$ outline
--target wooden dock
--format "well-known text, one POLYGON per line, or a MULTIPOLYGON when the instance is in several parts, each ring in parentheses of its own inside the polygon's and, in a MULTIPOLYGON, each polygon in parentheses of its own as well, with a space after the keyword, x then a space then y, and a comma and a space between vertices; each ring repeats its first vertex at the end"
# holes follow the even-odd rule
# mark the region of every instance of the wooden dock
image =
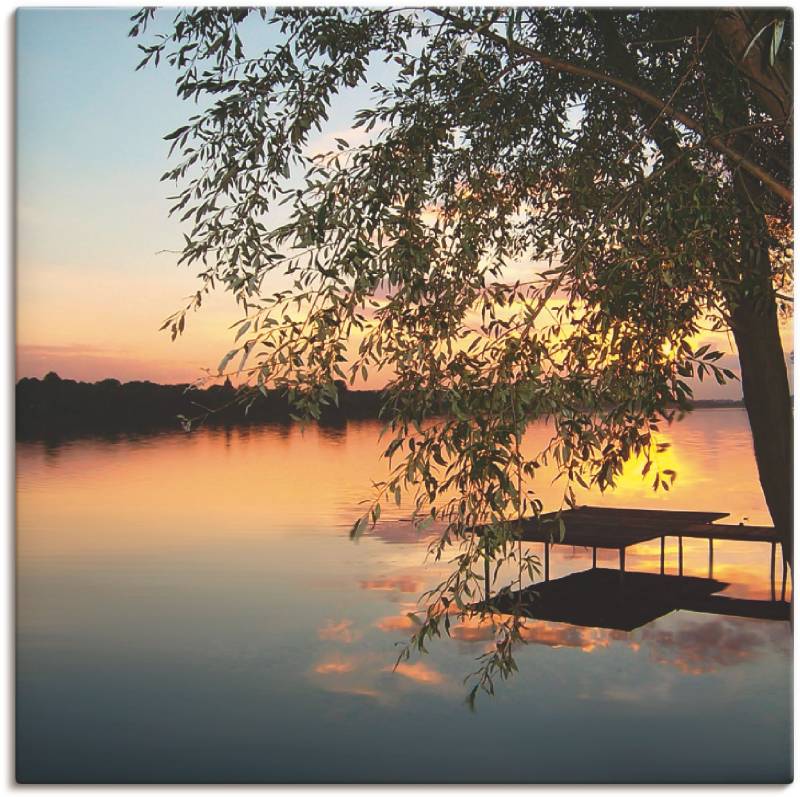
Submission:
MULTIPOLYGON (((665 574, 665 559, 666 537, 678 537, 678 575, 683 577, 683 538, 708 539, 708 578, 713 580, 714 562, 714 544, 715 540, 758 542, 771 544, 771 564, 770 574, 773 600, 776 600, 775 579, 776 551, 779 538, 773 527, 715 523, 730 513, 720 512, 636 509, 583 506, 558 513, 549 513, 536 518, 526 518, 519 522, 522 541, 543 543, 544 547, 544 581, 550 580, 550 546, 554 544, 590 548, 593 554, 593 568, 597 567, 597 549, 617 550, 619 554, 619 579, 623 581, 626 571, 626 549, 634 545, 660 539, 661 547, 660 573, 665 574), (561 538, 559 518, 563 522, 564 534, 561 538)), ((781 601, 785 599, 788 571, 784 561, 781 594, 781 601)), ((490 594, 488 559, 486 565, 486 595, 490 594)), ((485 526, 476 530, 482 534, 485 526)))

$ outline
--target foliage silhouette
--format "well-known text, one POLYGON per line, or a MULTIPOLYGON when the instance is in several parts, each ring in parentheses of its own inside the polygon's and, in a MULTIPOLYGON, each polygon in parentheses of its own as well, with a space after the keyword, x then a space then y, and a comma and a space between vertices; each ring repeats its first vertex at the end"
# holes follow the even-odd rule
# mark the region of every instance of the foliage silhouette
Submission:
MULTIPOLYGON (((191 302, 164 323, 174 337, 217 284, 232 292, 244 310, 233 347, 218 368, 243 373, 260 389, 286 389, 298 413, 317 418, 336 395, 335 381, 381 372, 389 378, 385 409, 392 436, 385 453, 396 465, 352 530, 356 536, 379 518, 382 502, 414 491, 417 521, 444 520, 447 529, 431 550, 435 557, 453 554, 454 574, 426 596, 413 644, 417 649, 447 628, 453 604, 461 613, 482 588, 484 572, 505 564, 517 570, 520 587, 537 565, 516 543, 514 519, 544 510, 536 492, 536 472, 545 460, 555 460, 564 476, 564 507, 572 501, 572 483, 611 488, 629 457, 641 454, 654 489, 669 489, 671 474, 658 469, 659 427, 691 399, 690 377, 733 378, 716 364, 722 353, 693 343, 706 327, 730 331, 739 350, 743 388, 764 495, 790 560, 792 503, 791 402, 777 319, 790 308, 792 241, 792 25, 788 10, 498 8, 181 9, 163 30, 150 8, 134 15, 131 36, 149 36, 140 66, 166 61, 175 71, 178 96, 199 102, 199 111, 166 137, 178 160, 163 178, 178 185, 172 211, 188 225, 180 262, 196 268, 201 283, 191 302), (370 84, 370 100, 354 117, 354 131, 337 136, 328 153, 309 148, 341 92, 370 84), (551 444, 533 456, 521 453, 520 439, 532 417, 552 420, 551 444), (250 51, 245 43, 263 27, 276 43, 250 51), (473 528, 487 522, 493 531, 478 539, 473 528)), ((491 674, 513 672, 512 643, 520 639, 517 615, 498 623, 496 654, 487 661, 478 682, 491 690, 491 674)))

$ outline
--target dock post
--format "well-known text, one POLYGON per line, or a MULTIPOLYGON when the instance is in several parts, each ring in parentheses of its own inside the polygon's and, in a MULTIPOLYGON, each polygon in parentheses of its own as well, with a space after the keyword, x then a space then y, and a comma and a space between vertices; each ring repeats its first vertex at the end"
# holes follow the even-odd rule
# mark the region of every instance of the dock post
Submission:
POLYGON ((679 575, 682 576, 683 574, 683 540, 682 536, 678 536, 679 546, 679 552, 678 550, 679 558, 679 575))
POLYGON ((713 579, 714 554, 713 543, 713 538, 709 537, 709 579, 713 579))
POLYGON ((545 581, 549 581, 549 550, 550 546, 548 542, 544 542, 544 552, 545 574, 545 581))
POLYGON ((597 548, 593 547, 592 569, 596 569, 597 565, 597 548))
POLYGON ((776 542, 772 542, 771 545, 770 574, 771 595, 772 601, 776 600, 775 578, 776 556, 776 542))
POLYGON ((665 536, 661 536, 661 550, 660 569, 661 575, 665 575, 665 536))
POLYGON ((621 586, 624 580, 625 568, 625 548, 621 547, 619 551, 619 559, 620 581, 621 586))
POLYGON ((783 558, 783 573, 782 577, 781 600, 784 603, 786 598, 786 594, 788 571, 788 566, 787 562, 785 558, 783 558))
POLYGON ((489 550, 488 540, 485 534, 484 538, 486 541, 484 547, 484 568, 485 590, 485 603, 488 605, 490 598, 490 573, 489 550))

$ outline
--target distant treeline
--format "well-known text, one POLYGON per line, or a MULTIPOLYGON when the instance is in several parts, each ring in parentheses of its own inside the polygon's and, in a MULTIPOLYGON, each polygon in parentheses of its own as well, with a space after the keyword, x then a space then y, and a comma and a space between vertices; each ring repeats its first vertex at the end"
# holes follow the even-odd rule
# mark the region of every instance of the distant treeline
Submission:
MULTIPOLYGON (((67 437, 89 434, 109 434, 182 429, 182 418, 195 419, 194 426, 227 426, 274 422, 291 423, 291 411, 286 393, 269 390, 266 396, 258 393, 245 414, 246 399, 237 401, 237 390, 229 383, 201 389, 184 384, 162 385, 146 381, 120 382, 113 378, 90 384, 62 378, 51 372, 44 379, 24 378, 16 384, 16 433, 19 440, 67 437)), ((349 390, 342 381, 339 386, 339 403, 324 408, 320 423, 336 425, 351 419, 377 418, 381 405, 381 391, 349 390)), ((706 400, 695 402, 694 407, 734 407, 742 405, 740 401, 706 400)))
MULTIPOLYGON (((77 436, 85 434, 106 434, 182 429, 182 419, 193 419, 193 426, 227 426, 276 422, 291 422, 291 411, 285 391, 268 391, 266 396, 254 390, 252 396, 241 396, 230 383, 202 388, 192 387, 186 384, 163 385, 145 381, 120 382, 114 378, 92 383, 63 379, 51 372, 44 379, 24 378, 16 384, 16 435, 19 440, 77 436), (245 408, 250 397, 255 398, 246 413, 245 408)), ((349 391, 342 382, 339 386, 339 406, 326 406, 319 421, 324 424, 340 424, 348 419, 378 418, 382 394, 378 391, 349 391)))

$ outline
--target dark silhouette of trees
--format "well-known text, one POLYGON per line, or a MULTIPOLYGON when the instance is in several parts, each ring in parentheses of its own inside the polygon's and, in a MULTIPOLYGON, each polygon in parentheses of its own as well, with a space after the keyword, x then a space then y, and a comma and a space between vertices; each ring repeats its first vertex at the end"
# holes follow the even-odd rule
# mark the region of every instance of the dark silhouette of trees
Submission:
MULTIPOLYGON (((193 387, 186 384, 162 385, 146 381, 120 382, 114 378, 92 383, 63 379, 51 371, 44 379, 23 378, 16 385, 16 431, 18 439, 28 439, 167 430, 194 430, 204 426, 227 426, 292 421, 293 410, 285 392, 275 390, 262 394, 246 388, 238 393, 230 383, 203 388, 193 387), (246 414, 241 406, 251 404, 246 414)), ((319 421, 328 424, 340 423, 348 419, 377 418, 381 405, 380 393, 374 391, 350 391, 340 384, 338 404, 326 405, 319 421)))

